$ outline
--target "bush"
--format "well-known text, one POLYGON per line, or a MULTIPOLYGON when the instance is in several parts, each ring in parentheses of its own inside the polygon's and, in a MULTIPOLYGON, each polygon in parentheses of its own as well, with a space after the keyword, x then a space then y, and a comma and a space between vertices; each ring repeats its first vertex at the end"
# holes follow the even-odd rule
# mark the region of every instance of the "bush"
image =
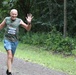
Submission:
POLYGON ((54 30, 48 33, 28 33, 24 36, 22 37, 21 41, 22 43, 26 43, 34 45, 43 46, 46 50, 50 50, 56 52, 73 52, 71 51, 75 49, 74 40, 73 39, 69 37, 63 38, 62 34, 59 32, 55 30, 54 30))
POLYGON ((72 52, 73 49, 75 49, 74 41, 70 38, 68 37, 64 38, 63 38, 59 44, 59 48, 60 46, 62 50, 66 52, 72 52))
POLYGON ((25 36, 22 37, 21 42, 30 44, 35 45, 43 45, 45 40, 46 40, 46 34, 44 33, 31 33, 27 32, 25 36))
POLYGON ((45 46, 46 44, 46 49, 49 50, 51 50, 55 52, 72 52, 73 49, 75 49, 74 40, 73 39, 69 37, 63 38, 62 34, 56 31, 57 32, 52 32, 48 34, 49 38, 47 40, 46 38, 45 46))

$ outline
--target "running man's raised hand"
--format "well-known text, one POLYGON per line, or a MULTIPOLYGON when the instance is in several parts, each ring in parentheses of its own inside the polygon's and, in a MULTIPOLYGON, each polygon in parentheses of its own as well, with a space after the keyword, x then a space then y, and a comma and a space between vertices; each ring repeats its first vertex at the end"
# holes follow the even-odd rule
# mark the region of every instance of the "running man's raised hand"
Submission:
POLYGON ((28 23, 31 23, 32 18, 33 18, 32 14, 27 14, 27 15, 26 19, 28 23))

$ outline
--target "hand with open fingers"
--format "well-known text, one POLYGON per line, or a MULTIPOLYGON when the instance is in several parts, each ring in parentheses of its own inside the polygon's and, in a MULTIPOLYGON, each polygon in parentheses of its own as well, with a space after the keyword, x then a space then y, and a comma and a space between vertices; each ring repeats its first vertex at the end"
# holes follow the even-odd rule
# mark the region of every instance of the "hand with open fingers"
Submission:
POLYGON ((31 23, 31 21, 33 17, 31 13, 29 15, 28 13, 26 19, 28 23, 31 23))

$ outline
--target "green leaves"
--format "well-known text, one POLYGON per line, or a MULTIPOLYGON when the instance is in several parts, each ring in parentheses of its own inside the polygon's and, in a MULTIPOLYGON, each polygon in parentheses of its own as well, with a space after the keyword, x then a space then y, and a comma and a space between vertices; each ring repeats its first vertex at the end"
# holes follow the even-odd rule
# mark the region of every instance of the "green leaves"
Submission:
POLYGON ((63 38, 63 37, 61 33, 57 31, 55 30, 57 29, 52 29, 54 30, 48 33, 28 33, 24 36, 21 38, 21 42, 23 43, 35 45, 44 47, 45 50, 56 52, 64 53, 65 55, 66 51, 68 53, 72 53, 72 50, 76 49, 75 48, 75 42, 76 40, 72 40, 74 39, 69 37, 63 38))
POLYGON ((63 38, 61 34, 58 32, 54 33, 56 32, 48 34, 49 36, 48 40, 47 38, 46 41, 46 49, 49 50, 53 50, 55 52, 63 52, 61 53, 69 52, 73 52, 71 51, 75 49, 75 44, 73 39, 69 37, 63 38))

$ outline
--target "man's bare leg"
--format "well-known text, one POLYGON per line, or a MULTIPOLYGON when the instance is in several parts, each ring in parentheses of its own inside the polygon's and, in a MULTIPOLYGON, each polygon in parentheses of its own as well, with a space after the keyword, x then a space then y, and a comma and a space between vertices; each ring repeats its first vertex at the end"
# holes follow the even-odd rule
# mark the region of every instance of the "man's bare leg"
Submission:
POLYGON ((11 72, 12 65, 13 61, 14 55, 13 55, 11 50, 8 50, 7 53, 7 66, 8 72, 11 72))

